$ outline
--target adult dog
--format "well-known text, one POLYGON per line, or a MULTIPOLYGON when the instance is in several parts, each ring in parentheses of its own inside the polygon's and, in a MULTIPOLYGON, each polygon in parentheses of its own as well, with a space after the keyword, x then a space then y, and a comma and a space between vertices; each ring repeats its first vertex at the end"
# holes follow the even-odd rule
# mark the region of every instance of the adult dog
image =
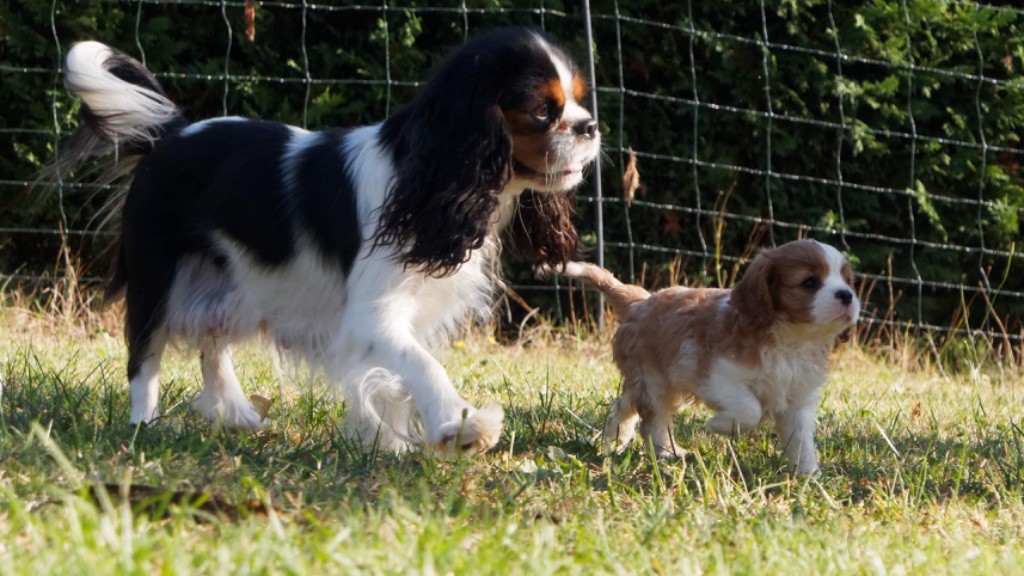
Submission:
POLYGON ((493 271, 503 233, 511 233, 513 247, 543 264, 563 265, 580 247, 570 219, 571 193, 599 151, 599 133, 590 113, 581 106, 585 85, 572 61, 545 34, 522 28, 501 28, 476 37, 456 50, 434 71, 417 97, 382 123, 350 130, 309 131, 275 122, 229 117, 191 123, 142 64, 113 48, 91 41, 76 44, 67 55, 66 86, 82 103, 82 125, 54 166, 62 176, 91 156, 112 155, 114 173, 126 174, 116 267, 108 294, 125 296, 132 423, 148 422, 159 415, 159 367, 167 343, 179 340, 201 349, 203 388, 193 405, 200 414, 230 427, 257 429, 263 422, 244 394, 232 367, 230 345, 262 332, 282 347, 321 367, 345 391, 353 426, 363 440, 400 452, 419 440, 437 448, 486 451, 496 444, 504 420, 501 408, 494 405, 476 409, 460 396, 429 347, 471 313, 487 307, 494 288, 493 271), (412 423, 414 407, 420 414, 422 432, 412 423))

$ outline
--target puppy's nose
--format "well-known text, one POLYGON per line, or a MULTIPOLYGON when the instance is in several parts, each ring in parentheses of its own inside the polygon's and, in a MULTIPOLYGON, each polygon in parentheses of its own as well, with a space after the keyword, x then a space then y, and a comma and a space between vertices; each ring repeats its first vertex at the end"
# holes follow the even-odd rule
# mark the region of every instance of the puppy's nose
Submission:
POLYGON ((584 120, 575 124, 572 129, 575 134, 579 136, 584 136, 588 138, 594 138, 597 132, 597 122, 593 120, 584 120))
POLYGON ((848 306, 852 303, 853 295, 851 291, 844 289, 842 289, 835 292, 836 299, 840 300, 844 306, 848 306))

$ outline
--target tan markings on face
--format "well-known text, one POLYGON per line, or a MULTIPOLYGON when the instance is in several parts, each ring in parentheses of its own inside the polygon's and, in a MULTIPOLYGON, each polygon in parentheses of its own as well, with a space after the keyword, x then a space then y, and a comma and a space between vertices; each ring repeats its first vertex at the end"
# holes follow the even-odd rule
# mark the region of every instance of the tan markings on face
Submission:
POLYGON ((564 106, 566 99, 564 90, 559 78, 553 78, 539 87, 538 94, 546 101, 552 101, 560 111, 564 106))
POLYGON ((504 114, 509 125, 513 141, 513 157, 519 162, 537 173, 545 173, 549 171, 553 161, 551 140, 553 132, 561 131, 566 132, 570 129, 569 124, 561 118, 566 99, 562 84, 558 78, 551 78, 538 86, 535 98, 524 105, 522 109, 505 110, 504 114), (551 122, 544 123, 533 117, 533 111, 547 103, 551 122))
POLYGON ((853 288, 855 279, 852 270, 852 268, 848 262, 844 262, 840 272, 840 276, 847 285, 853 288))
POLYGON ((513 157, 518 161, 536 172, 544 172, 551 158, 547 157, 550 149, 550 140, 547 128, 540 125, 534 120, 528 112, 513 110, 504 112, 513 140, 513 157))
POLYGON ((586 82, 579 75, 573 76, 572 96, 578 102, 582 101, 587 92, 586 82))
POLYGON ((776 295, 776 312, 790 322, 797 323, 811 323, 815 321, 812 312, 813 301, 829 273, 828 263, 819 247, 812 241, 800 241, 784 245, 775 251, 776 295), (814 279, 814 288, 809 288, 803 284, 810 279, 814 279))

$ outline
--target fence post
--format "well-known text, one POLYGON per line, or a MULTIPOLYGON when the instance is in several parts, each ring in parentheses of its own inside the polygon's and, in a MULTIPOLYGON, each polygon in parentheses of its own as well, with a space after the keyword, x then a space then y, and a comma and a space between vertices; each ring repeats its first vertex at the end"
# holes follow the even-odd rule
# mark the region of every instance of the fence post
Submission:
MULTIPOLYGON (((587 60, 589 80, 591 87, 590 93, 591 109, 595 122, 599 122, 597 99, 597 86, 595 68, 592 25, 589 0, 584 0, 583 5, 585 31, 587 46, 587 60)), ((594 162, 595 168, 594 187, 596 211, 595 229, 597 241, 597 265, 604 267, 604 254, 603 213, 603 197, 601 175, 601 157, 599 153, 594 162)), ((604 300, 603 296, 599 291, 596 312, 598 327, 604 329, 604 300)))

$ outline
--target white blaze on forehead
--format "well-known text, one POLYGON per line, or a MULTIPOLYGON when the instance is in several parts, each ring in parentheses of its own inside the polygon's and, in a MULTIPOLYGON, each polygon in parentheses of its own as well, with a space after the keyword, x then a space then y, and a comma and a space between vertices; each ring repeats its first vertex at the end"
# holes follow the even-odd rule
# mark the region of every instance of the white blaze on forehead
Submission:
POLYGON ((570 123, 591 118, 590 112, 579 104, 575 98, 574 89, 574 80, 575 76, 572 71, 572 67, 567 63, 562 55, 556 50, 541 35, 535 35, 537 42, 548 55, 556 70, 565 95, 565 104, 562 116, 564 120, 570 123))
POLYGON ((840 278, 841 282, 841 270, 846 261, 845 257, 835 248, 830 245, 815 241, 824 254, 824 256, 829 268, 829 277, 835 276, 840 278))
POLYGON ((853 288, 842 277, 843 266, 847 263, 845 258, 838 250, 831 246, 820 242, 816 242, 828 267, 828 274, 822 280, 822 286, 815 296, 812 307, 812 313, 818 322, 828 322, 835 318, 837 314, 843 310, 840 299, 836 295, 841 291, 846 291, 850 292, 852 299, 850 307, 854 319, 859 315, 860 305, 853 288))

